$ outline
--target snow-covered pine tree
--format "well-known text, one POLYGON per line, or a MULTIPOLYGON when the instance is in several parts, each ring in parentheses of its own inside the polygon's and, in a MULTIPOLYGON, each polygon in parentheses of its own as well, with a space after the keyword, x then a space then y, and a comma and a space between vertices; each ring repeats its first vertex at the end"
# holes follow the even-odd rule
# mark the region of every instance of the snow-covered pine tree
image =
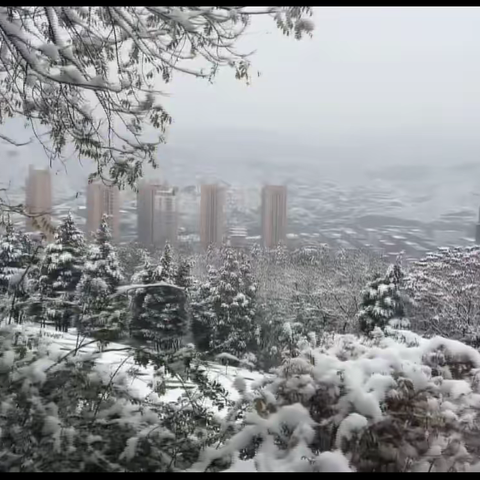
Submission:
POLYGON ((73 320, 78 315, 79 311, 75 296, 77 286, 81 278, 85 259, 85 240, 83 234, 76 226, 70 212, 57 229, 53 243, 49 244, 45 250, 45 255, 41 267, 41 275, 39 281, 39 291, 42 303, 45 308, 45 320, 53 321, 57 330, 67 331, 73 320))
POLYGON ((155 275, 155 281, 168 283, 173 286, 163 286, 156 290, 146 297, 145 304, 147 311, 151 311, 152 316, 157 316, 158 320, 155 325, 158 337, 157 346, 165 350, 177 349, 188 330, 188 320, 186 308, 186 296, 185 289, 188 285, 189 269, 188 264, 183 264, 180 272, 173 257, 171 246, 166 242, 159 267, 155 275), (185 287, 176 283, 178 282, 185 284, 185 287))
POLYGON ((226 248, 224 252, 224 264, 218 271, 216 277, 212 279, 203 295, 204 296, 202 317, 204 322, 208 322, 207 329, 210 335, 209 350, 213 355, 226 353, 241 359, 247 354, 257 350, 258 342, 258 334, 256 322, 256 311, 255 298, 256 286, 250 274, 250 269, 248 263, 232 249, 226 248))
POLYGON ((192 285, 192 281, 191 270, 192 266, 190 261, 186 259, 180 258, 178 262, 178 266, 176 271, 175 282, 176 285, 182 288, 188 289, 192 285))
POLYGON ((443 247, 433 252, 429 252, 425 257, 411 264, 405 280, 406 290, 413 300, 408 312, 412 325, 413 330, 429 336, 439 335, 443 337, 456 339, 478 348, 480 343, 480 245, 465 247, 443 247))
POLYGON ((383 329, 388 325, 391 320, 400 320, 404 318, 405 314, 405 304, 404 297, 400 290, 400 284, 403 278, 403 273, 399 264, 394 264, 389 267, 385 276, 377 278, 370 283, 364 291, 358 317, 360 331, 365 334, 369 334, 377 327, 383 329))
MULTIPOLYGON (((147 292, 146 288, 136 288, 129 292, 130 302, 130 326, 129 324, 130 335, 137 340, 145 340, 148 333, 148 323, 145 318, 144 303, 147 292)), ((133 285, 147 285, 153 283, 154 266, 151 258, 147 251, 143 250, 142 253, 143 259, 142 264, 132 276, 130 282, 133 285)))
POLYGON ((117 251, 119 260, 120 266, 125 278, 132 278, 136 271, 139 265, 143 263, 145 256, 145 249, 138 244, 134 243, 123 246, 119 246, 117 251))
POLYGON ((9 216, 6 218, 5 232, 0 239, 0 293, 7 293, 12 280, 22 273, 28 261, 28 252, 26 248, 26 242, 23 234, 16 230, 9 216))
POLYGON ((192 316, 191 331, 196 348, 202 352, 207 352, 210 347, 210 342, 214 325, 215 314, 213 301, 214 286, 218 277, 218 271, 212 266, 207 267, 207 280, 197 279, 193 282, 191 290, 191 302, 192 316))
POLYGON ((170 246, 167 242, 158 266, 155 266, 148 257, 143 268, 132 280, 133 284, 154 285, 149 287, 136 289, 132 296, 132 310, 131 333, 135 338, 151 342, 157 350, 169 350, 178 346, 183 336, 188 332, 188 320, 185 308, 185 294, 184 289, 176 286, 177 271, 170 246))
POLYGON ((85 265, 81 279, 77 287, 77 293, 81 308, 81 313, 78 319, 77 326, 80 332, 99 337, 103 340, 111 339, 116 336, 122 331, 125 320, 125 304, 122 304, 123 297, 111 298, 122 282, 123 278, 116 251, 110 242, 112 237, 108 225, 107 217, 103 216, 100 226, 94 237, 94 243, 90 244, 88 248, 85 265))
POLYGON ((272 256, 274 261, 277 265, 284 266, 288 263, 289 259, 289 251, 286 245, 282 242, 280 242, 274 249, 270 251, 271 256, 272 256))

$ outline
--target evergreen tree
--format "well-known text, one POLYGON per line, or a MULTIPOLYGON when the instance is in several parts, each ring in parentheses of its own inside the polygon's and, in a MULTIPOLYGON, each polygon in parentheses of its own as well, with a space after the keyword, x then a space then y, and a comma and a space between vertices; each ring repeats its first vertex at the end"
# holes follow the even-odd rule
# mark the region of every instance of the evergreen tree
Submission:
POLYGON ((119 246, 117 252, 122 272, 126 278, 132 278, 136 271, 139 265, 143 262, 145 253, 145 249, 138 244, 133 243, 123 246, 119 246))
POLYGON ((186 333, 188 329, 188 320, 186 310, 185 289, 174 285, 179 280, 185 282, 188 277, 184 278, 185 273, 185 267, 182 268, 181 277, 178 276, 170 245, 167 242, 158 266, 153 265, 151 260, 147 258, 143 268, 131 283, 148 285, 163 284, 138 289, 134 292, 132 300, 132 315, 131 332, 135 338, 151 342, 156 349, 171 349, 177 347, 181 339, 186 333))
POLYGON ((94 243, 88 247, 85 265, 82 276, 77 288, 78 297, 82 310, 78 324, 79 331, 100 337, 104 339, 112 338, 112 334, 118 334, 122 327, 125 305, 122 305, 121 296, 120 301, 111 298, 121 283, 123 278, 116 251, 110 242, 112 237, 108 226, 107 217, 104 216, 94 239, 94 243))
POLYGON ((175 302, 175 308, 173 313, 173 317, 171 321, 172 331, 172 341, 178 345, 180 345, 180 341, 188 335, 190 334, 191 316, 191 310, 189 301, 192 284, 191 270, 192 266, 188 260, 180 259, 178 265, 175 277, 175 284, 180 290, 175 290, 176 297, 175 302))
POLYGON ((187 289, 191 287, 192 283, 191 270, 192 266, 189 261, 184 259, 180 259, 178 265, 176 273, 175 282, 176 285, 182 288, 187 289))
POLYGON ((210 347, 210 341, 215 322, 214 323, 215 313, 213 307, 212 289, 216 282, 218 277, 218 272, 213 266, 209 266, 207 272, 207 281, 197 280, 193 282, 191 290, 192 291, 191 298, 192 319, 191 332, 197 349, 202 352, 208 351, 210 347))
POLYGON ((41 266, 41 275, 39 281, 39 291, 42 303, 46 308, 46 319, 53 321, 57 330, 67 331, 74 317, 78 315, 79 310, 75 295, 77 286, 81 278, 85 256, 85 242, 83 234, 76 226, 70 212, 57 229, 53 243, 46 246, 44 259, 41 266))
POLYGON ((364 292, 358 316, 360 331, 365 334, 369 334, 377 327, 384 329, 392 319, 396 319, 401 320, 405 314, 405 309, 404 298, 400 291, 400 284, 403 277, 403 273, 399 265, 396 264, 389 267, 385 276, 380 277, 369 283, 364 292))
POLYGON ((2 300, 0 303, 0 308, 2 312, 10 321, 14 320, 17 324, 22 322, 24 312, 22 307, 28 297, 27 292, 27 288, 29 276, 33 271, 38 261, 38 251, 30 240, 28 236, 23 233, 16 230, 8 216, 5 226, 5 232, 0 240, 0 292, 2 295, 2 300))
POLYGON ((5 228, 5 232, 0 239, 0 292, 4 294, 8 291, 12 280, 21 275, 28 262, 28 254, 25 236, 16 230, 9 217, 7 217, 5 228))
MULTIPOLYGON (((200 302, 198 303, 200 312, 196 312, 197 320, 204 324, 209 335, 209 351, 213 354, 228 353, 240 359, 250 352, 256 351, 258 343, 258 331, 256 323, 256 304, 255 300, 256 286, 250 272, 250 266, 244 257, 235 253, 233 249, 224 249, 224 264, 217 272, 213 270, 211 272, 214 276, 209 283, 200 290, 200 302)), ((195 329, 199 330, 200 324, 195 329)))
POLYGON ((280 266, 286 266, 289 260, 289 251, 286 245, 282 242, 280 242, 274 249, 270 251, 271 256, 272 256, 275 263, 280 266))

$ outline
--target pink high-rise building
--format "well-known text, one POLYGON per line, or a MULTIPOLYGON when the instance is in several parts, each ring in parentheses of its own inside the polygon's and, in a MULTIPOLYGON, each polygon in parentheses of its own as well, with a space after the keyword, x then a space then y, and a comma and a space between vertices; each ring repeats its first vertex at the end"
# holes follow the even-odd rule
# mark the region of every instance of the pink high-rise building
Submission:
POLYGON ((262 192, 262 203, 261 207, 262 217, 262 241, 265 248, 273 248, 282 242, 286 242, 287 224, 287 186, 280 186, 268 185, 263 187, 262 192))
POLYGON ((137 200, 138 238, 139 243, 146 247, 150 247, 154 246, 163 247, 167 241, 173 246, 176 246, 178 237, 178 192, 177 188, 168 186, 160 183, 149 183, 144 181, 139 186, 137 200))
POLYGON ((54 228, 51 221, 52 205, 52 193, 50 172, 48 169, 42 170, 35 169, 33 166, 30 166, 28 176, 26 182, 26 212, 28 215, 26 219, 26 232, 32 232, 39 231, 43 233, 48 240, 52 240, 54 235, 54 228))
POLYGON ((87 191, 87 235, 92 235, 97 231, 100 225, 103 215, 107 215, 109 227, 114 241, 118 241, 120 236, 120 195, 118 187, 107 185, 100 181, 88 184, 87 191))
POLYGON ((206 248, 212 244, 221 244, 223 240, 225 217, 225 192, 223 188, 217 185, 201 185, 201 192, 200 219, 200 236, 203 247, 206 248))

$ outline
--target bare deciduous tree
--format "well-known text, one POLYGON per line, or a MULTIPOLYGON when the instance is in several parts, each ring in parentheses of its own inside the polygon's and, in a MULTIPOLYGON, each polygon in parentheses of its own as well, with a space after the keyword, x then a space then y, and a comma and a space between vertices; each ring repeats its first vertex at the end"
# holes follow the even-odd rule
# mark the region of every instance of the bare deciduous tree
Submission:
POLYGON ((450 338, 461 339, 470 343, 479 341, 478 327, 480 323, 480 248, 476 247, 462 248, 443 248, 429 254, 424 258, 413 265, 406 279, 406 286, 415 304, 409 315, 414 330, 430 335, 440 335, 450 338))

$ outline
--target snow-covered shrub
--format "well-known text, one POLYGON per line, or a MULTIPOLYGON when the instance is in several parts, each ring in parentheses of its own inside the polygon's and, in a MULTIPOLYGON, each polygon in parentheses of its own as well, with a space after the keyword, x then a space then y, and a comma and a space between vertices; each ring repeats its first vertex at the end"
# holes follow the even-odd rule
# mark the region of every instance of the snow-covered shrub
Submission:
POLYGON ((133 337, 152 345, 158 350, 174 350, 180 346, 188 330, 188 314, 186 306, 186 290, 184 285, 189 283, 187 265, 182 265, 182 270, 179 274, 177 265, 173 257, 173 252, 167 242, 158 265, 154 263, 148 255, 145 256, 143 266, 132 276, 132 283, 140 287, 132 290, 130 294, 131 303, 131 315, 130 330, 133 337), (179 281, 182 285, 175 285, 179 281))
POLYGON ((240 359, 250 352, 256 352, 258 348, 258 333, 256 295, 257 285, 251 273, 251 265, 247 258, 243 255, 230 248, 224 248, 222 253, 223 257, 223 264, 218 270, 212 267, 208 270, 208 281, 198 284, 192 301, 193 319, 192 331, 198 348, 214 355, 226 353, 240 359))
POLYGON ((441 248, 429 254, 424 258, 412 264, 405 280, 406 287, 414 302, 413 308, 410 309, 409 316, 414 330, 426 335, 439 335, 460 340, 476 347, 480 345, 480 246, 473 247, 441 248))
POLYGON ((42 261, 37 295, 32 296, 32 302, 39 306, 42 321, 48 320, 54 323, 57 330, 67 331, 72 324, 74 319, 78 317, 80 309, 75 296, 77 286, 81 278, 85 259, 85 240, 83 234, 76 226, 72 215, 69 213, 59 226, 55 234, 54 242, 49 244, 46 248, 44 257, 42 261))
POLYGON ((25 330, 19 331, 3 328, 0 332, 0 472, 13 472, 17 471, 40 472, 74 471, 83 472, 151 472, 185 470, 195 462, 204 446, 212 445, 220 440, 219 422, 206 405, 206 396, 215 405, 229 405, 222 400, 226 393, 218 386, 210 384, 199 367, 192 364, 194 357, 194 351, 178 352, 175 357, 163 357, 147 354, 136 358, 144 363, 155 359, 156 370, 154 391, 146 398, 131 388, 132 378, 128 373, 97 362, 99 353, 85 354, 62 351, 58 345, 25 330), (188 392, 174 402, 162 402, 158 394, 162 389, 160 380, 166 372, 177 375, 183 382, 192 378, 198 388, 188 392))
POLYGON ((405 302, 405 298, 401 290, 401 282, 403 278, 403 273, 399 264, 389 266, 385 275, 376 279, 369 283, 363 293, 363 296, 358 315, 359 327, 361 332, 365 334, 371 333, 377 327, 383 329, 393 320, 400 320, 404 318, 405 302))
POLYGON ((80 281, 77 287, 77 299, 80 305, 81 312, 76 325, 80 333, 102 339, 113 339, 126 330, 126 314, 127 306, 124 296, 113 296, 123 279, 117 255, 117 251, 111 243, 111 235, 108 225, 107 216, 103 216, 100 226, 94 237, 94 242, 88 246, 85 263, 80 281))
POLYGON ((241 466, 238 459, 252 459, 257 471, 305 471, 347 468, 360 472, 395 472, 420 471, 443 472, 468 471, 475 468, 480 456, 479 427, 480 399, 480 355, 476 350, 457 341, 439 337, 424 339, 410 332, 398 331, 398 340, 376 329, 371 338, 358 338, 352 335, 332 335, 317 349, 308 348, 279 368, 273 377, 264 381, 251 396, 253 400, 242 429, 219 450, 208 450, 196 468, 206 470, 211 459, 226 458, 241 466))

